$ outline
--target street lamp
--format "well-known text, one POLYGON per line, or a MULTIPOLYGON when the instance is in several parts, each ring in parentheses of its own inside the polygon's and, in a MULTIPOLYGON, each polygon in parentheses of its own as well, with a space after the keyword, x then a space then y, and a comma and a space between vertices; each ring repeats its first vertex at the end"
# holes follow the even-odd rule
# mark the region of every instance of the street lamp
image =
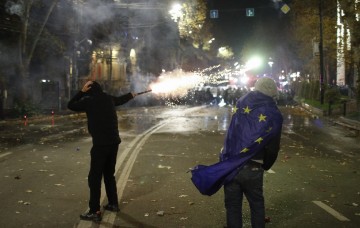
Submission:
POLYGON ((274 63, 271 57, 270 56, 268 63, 270 67, 271 71, 270 74, 272 78, 273 76, 272 67, 274 63))
POLYGON ((246 62, 246 66, 245 66, 247 70, 258 68, 260 65, 261 67, 262 61, 262 59, 258 57, 255 57, 257 56, 251 58, 246 62))
POLYGON ((171 19, 173 19, 176 23, 180 17, 181 19, 182 13, 182 6, 178 3, 176 3, 176 5, 175 3, 169 11, 170 16, 171 14, 171 19))

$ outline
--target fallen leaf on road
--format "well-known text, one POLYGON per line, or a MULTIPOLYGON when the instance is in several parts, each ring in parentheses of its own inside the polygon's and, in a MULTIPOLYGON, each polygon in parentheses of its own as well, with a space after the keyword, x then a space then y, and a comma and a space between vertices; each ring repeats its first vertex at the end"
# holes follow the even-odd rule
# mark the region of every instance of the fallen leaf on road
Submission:
POLYGON ((159 216, 164 216, 165 212, 163 211, 158 211, 156 214, 159 216))
POLYGON ((171 166, 168 166, 158 165, 158 168, 162 169, 163 168, 171 169, 171 166))

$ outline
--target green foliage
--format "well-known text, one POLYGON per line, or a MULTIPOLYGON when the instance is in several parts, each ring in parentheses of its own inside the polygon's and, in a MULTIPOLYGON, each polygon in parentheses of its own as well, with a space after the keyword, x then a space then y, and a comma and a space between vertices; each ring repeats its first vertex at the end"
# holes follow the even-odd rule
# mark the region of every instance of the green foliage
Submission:
POLYGON ((304 81, 300 81, 302 82, 297 82, 293 83, 293 88, 297 96, 304 99, 312 99, 314 100, 319 99, 320 91, 320 85, 319 81, 314 81, 310 82, 304 81))
POLYGON ((14 102, 13 111, 13 115, 16 116, 25 116, 23 115, 31 116, 35 115, 39 113, 40 113, 40 109, 35 104, 31 103, 32 102, 28 100, 24 102, 19 100, 20 99, 15 99, 14 102))
MULTIPOLYGON (((295 0, 290 3, 291 13, 290 12, 292 26, 291 31, 292 36, 291 39, 294 43, 293 47, 297 55, 301 60, 303 64, 302 72, 305 72, 313 77, 319 73, 319 60, 318 51, 315 51, 318 45, 320 36, 319 31, 319 6, 318 1, 308 0, 295 0)), ((324 1, 322 13, 323 41, 323 46, 325 50, 326 60, 329 63, 336 62, 337 51, 336 50, 336 0, 329 0, 328 1, 324 1)))
POLYGON ((317 82, 299 82, 293 83, 293 88, 298 99, 312 106, 323 110, 326 111, 329 109, 329 103, 331 103, 331 107, 333 108, 342 106, 343 105, 342 101, 347 99, 347 97, 342 96, 338 87, 329 87, 325 86, 324 91, 324 102, 325 103, 321 104, 320 99, 320 85, 319 81, 315 81, 317 82))
POLYGON ((182 15, 179 19, 177 23, 178 23, 179 34, 182 39, 190 41, 195 48, 199 49, 208 50, 210 49, 210 45, 208 42, 212 37, 210 30, 211 26, 212 26, 210 22, 206 20, 208 11, 207 6, 205 0, 191 1, 193 0, 185 0, 181 7, 182 15))
POLYGON ((310 106, 318 108, 322 110, 327 110, 328 108, 328 104, 324 103, 325 104, 320 104, 322 103, 318 100, 308 99, 304 99, 304 101, 305 103, 310 105, 310 106))
POLYGON ((324 97, 326 103, 330 103, 328 102, 334 103, 338 103, 341 99, 341 94, 337 87, 331 87, 333 88, 328 88, 325 90, 324 97))

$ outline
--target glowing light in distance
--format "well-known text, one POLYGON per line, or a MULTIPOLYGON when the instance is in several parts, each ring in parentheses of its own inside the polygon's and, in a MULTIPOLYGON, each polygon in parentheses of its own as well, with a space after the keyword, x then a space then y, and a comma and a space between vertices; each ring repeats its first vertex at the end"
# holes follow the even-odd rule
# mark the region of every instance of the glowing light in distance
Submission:
POLYGON ((130 56, 131 58, 135 58, 136 56, 136 54, 135 49, 131 49, 130 52, 130 56))
POLYGON ((249 80, 250 79, 246 76, 243 76, 244 77, 241 77, 240 81, 242 82, 240 83, 247 84, 249 80))
POLYGON ((170 11, 169 9, 169 14, 170 14, 172 19, 176 22, 177 22, 180 17, 181 19, 182 13, 182 6, 178 3, 177 3, 173 5, 171 9, 170 11))
POLYGON ((249 69, 253 69, 259 67, 262 63, 262 59, 258 57, 254 57, 250 59, 249 60, 246 64, 246 68, 249 69))

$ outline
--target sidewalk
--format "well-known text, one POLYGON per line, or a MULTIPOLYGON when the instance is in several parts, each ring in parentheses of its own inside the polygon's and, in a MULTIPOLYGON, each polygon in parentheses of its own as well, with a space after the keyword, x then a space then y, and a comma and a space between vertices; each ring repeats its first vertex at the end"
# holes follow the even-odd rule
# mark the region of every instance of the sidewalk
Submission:
POLYGON ((355 134, 359 134, 360 128, 360 112, 355 112, 345 115, 347 116, 340 115, 336 115, 324 116, 322 111, 305 103, 301 103, 301 105, 300 106, 309 112, 317 116, 321 116, 329 120, 334 123, 353 130, 357 131, 357 133, 355 134))

